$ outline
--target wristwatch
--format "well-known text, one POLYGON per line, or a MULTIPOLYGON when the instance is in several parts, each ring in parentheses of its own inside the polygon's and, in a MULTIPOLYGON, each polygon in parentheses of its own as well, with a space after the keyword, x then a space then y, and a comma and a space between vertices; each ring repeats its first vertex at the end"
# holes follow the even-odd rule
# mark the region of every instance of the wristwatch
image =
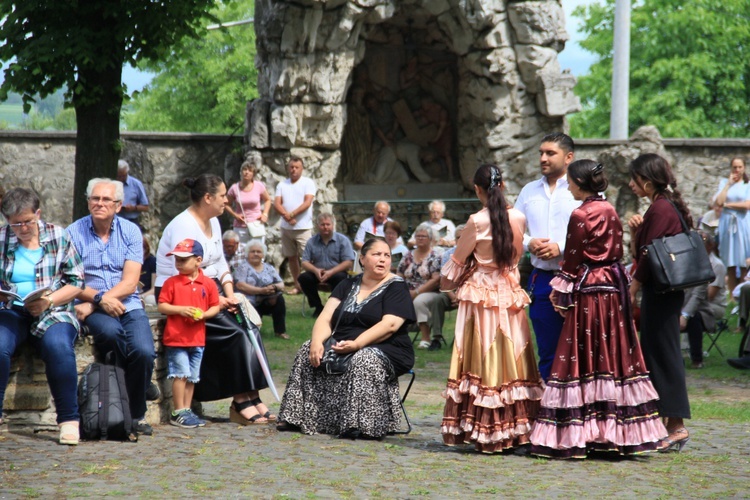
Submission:
POLYGON ((103 297, 103 292, 100 291, 94 296, 93 301, 94 305, 97 307, 99 306, 103 297))

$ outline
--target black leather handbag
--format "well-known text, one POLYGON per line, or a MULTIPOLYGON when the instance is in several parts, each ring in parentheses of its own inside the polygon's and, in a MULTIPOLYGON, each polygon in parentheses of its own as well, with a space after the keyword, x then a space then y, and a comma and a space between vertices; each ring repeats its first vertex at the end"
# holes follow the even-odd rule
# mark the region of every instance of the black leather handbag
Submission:
POLYGON ((715 280, 715 275, 705 248, 703 240, 699 233, 690 229, 674 204, 669 200, 677 212, 681 222, 684 232, 671 236, 655 239, 643 249, 643 255, 650 267, 653 289, 658 293, 667 293, 709 283, 715 280))
POLYGON ((323 342, 324 352, 320 363, 319 368, 324 370, 331 375, 340 375, 346 372, 352 357, 354 353, 340 354, 336 353, 332 348, 337 341, 334 339, 334 335, 344 313, 343 306, 339 316, 339 317, 329 337, 323 342))
POLYGON ((324 349, 324 353, 321 362, 320 367, 324 369, 329 375, 340 375, 346 372, 349 366, 349 364, 354 353, 339 354, 332 350, 332 346, 337 342, 334 338, 333 334, 323 343, 324 349))

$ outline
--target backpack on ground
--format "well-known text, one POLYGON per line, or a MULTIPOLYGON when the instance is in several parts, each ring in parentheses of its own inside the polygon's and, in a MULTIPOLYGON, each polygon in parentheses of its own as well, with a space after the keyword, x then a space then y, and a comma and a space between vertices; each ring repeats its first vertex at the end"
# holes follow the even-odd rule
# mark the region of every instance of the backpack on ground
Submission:
POLYGON ((132 418, 130 410, 123 369, 112 365, 99 363, 92 363, 84 371, 78 387, 78 398, 80 417, 80 434, 82 439, 89 440, 108 440, 137 441, 137 435, 134 431, 132 418))

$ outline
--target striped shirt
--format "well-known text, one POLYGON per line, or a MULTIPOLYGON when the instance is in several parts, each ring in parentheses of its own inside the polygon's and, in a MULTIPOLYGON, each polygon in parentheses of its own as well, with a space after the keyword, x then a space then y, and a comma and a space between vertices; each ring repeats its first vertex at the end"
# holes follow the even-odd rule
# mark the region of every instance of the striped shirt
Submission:
MULTIPOLYGON (((36 289, 45 287, 49 287, 53 292, 67 285, 71 285, 84 289, 84 272, 81 258, 63 228, 38 220, 39 236, 39 243, 42 250, 42 256, 35 266, 35 281, 36 289)), ((4 289, 15 291, 11 282, 15 260, 15 254, 19 246, 18 238, 9 226, 0 228, 0 283, 4 289)), ((48 328, 56 323, 63 322, 71 324, 78 330, 79 325, 75 315, 73 301, 44 311, 31 325, 31 334, 38 337, 42 337, 48 328)))
MULTIPOLYGON (((123 269, 126 261, 133 261, 143 265, 142 235, 138 227, 133 223, 119 217, 115 216, 111 225, 109 239, 105 242, 96 234, 90 214, 78 220, 68 226, 67 230, 73 243, 81 256, 85 273, 86 286, 105 293, 121 282, 123 269)), ((127 312, 143 307, 137 291, 121 300, 127 312)))

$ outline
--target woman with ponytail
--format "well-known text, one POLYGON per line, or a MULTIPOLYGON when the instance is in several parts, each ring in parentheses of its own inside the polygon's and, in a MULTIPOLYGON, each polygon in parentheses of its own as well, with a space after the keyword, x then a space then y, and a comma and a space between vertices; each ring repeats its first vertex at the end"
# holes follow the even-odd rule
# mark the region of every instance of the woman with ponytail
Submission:
POLYGON ((549 282, 552 289, 551 301, 565 319, 547 384, 531 437, 533 454, 556 458, 585 458, 588 451, 605 451, 625 455, 654 451, 667 433, 656 412, 657 394, 648 376, 632 316, 627 274, 620 261, 623 255, 623 229, 615 209, 599 193, 606 190, 608 183, 602 165, 590 160, 579 160, 570 164, 567 171, 569 189, 576 200, 584 202, 571 213, 561 271, 549 282))
POLYGON ((523 236, 525 229, 525 216, 509 206, 503 194, 504 186, 500 169, 494 165, 481 165, 474 176, 475 193, 485 208, 470 216, 454 253, 441 271, 441 290, 455 290, 459 303, 456 320, 455 341, 445 397, 446 401, 441 430, 446 445, 474 444, 478 452, 491 453, 527 444, 532 423, 536 415, 543 390, 533 351, 525 309, 530 300, 521 286, 517 265, 523 253, 523 236))
POLYGON ((691 418, 685 378, 685 371, 680 344, 680 318, 684 295, 683 290, 656 294, 651 281, 650 270, 645 258, 645 247, 655 239, 684 232, 680 217, 692 228, 692 218, 677 188, 677 184, 669 163, 657 154, 642 154, 629 165, 631 180, 629 185, 637 196, 650 198, 651 205, 643 216, 635 215, 627 222, 630 228, 633 252, 636 268, 630 288, 631 299, 634 305, 637 292, 642 291, 640 326, 642 351, 651 379, 660 399, 657 404, 661 416, 666 419, 666 426, 669 436, 659 445, 662 451, 680 451, 690 437, 682 419, 691 418))

